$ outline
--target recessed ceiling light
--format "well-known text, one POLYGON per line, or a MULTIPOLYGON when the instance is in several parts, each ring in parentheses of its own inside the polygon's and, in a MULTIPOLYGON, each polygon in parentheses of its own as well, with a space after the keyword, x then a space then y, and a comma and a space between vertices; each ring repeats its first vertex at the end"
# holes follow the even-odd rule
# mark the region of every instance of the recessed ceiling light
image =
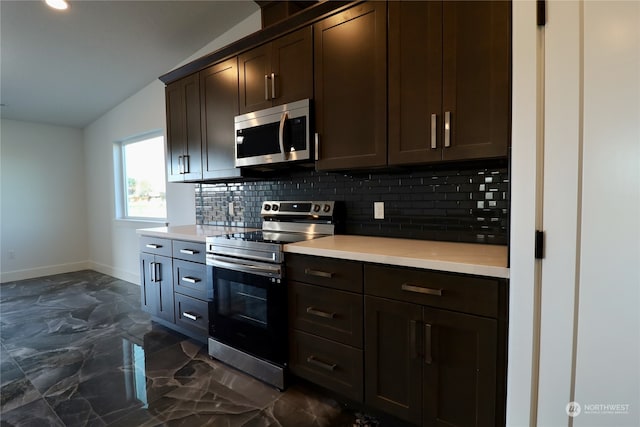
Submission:
POLYGON ((66 0, 45 0, 46 4, 52 8, 59 10, 64 10, 68 9, 69 5, 66 0))

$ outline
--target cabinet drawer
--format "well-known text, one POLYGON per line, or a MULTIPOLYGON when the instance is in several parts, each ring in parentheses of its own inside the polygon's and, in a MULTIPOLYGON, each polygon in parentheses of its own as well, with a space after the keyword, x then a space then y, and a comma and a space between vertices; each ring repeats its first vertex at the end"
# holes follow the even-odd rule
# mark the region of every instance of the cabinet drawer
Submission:
POLYGON ((187 329, 192 331, 205 338, 208 336, 208 302, 177 293, 175 295, 175 314, 176 324, 187 329))
POLYGON ((185 241, 174 240, 172 245, 173 249, 173 257, 175 258, 204 264, 206 262, 205 253, 205 244, 201 243, 185 241))
POLYGON ((473 314, 492 317, 498 317, 499 293, 499 281, 495 279, 482 278, 442 273, 424 270, 374 265, 365 265, 365 294, 372 295, 473 314))
POLYGON ((140 247, 140 251, 142 252, 171 257, 172 253, 172 247, 170 239, 166 239, 149 236, 140 236, 139 241, 140 247))
POLYGON ((355 261, 348 261, 329 258, 311 256, 294 254, 288 254, 286 260, 286 273, 289 280, 320 285, 342 290, 357 292, 362 292, 363 269, 362 263, 355 261))
POLYGON ((173 263, 174 267, 174 291, 196 298, 210 301, 213 297, 213 286, 207 286, 207 268, 212 268, 202 264, 179 260, 174 259, 173 263))
POLYGON ((297 375, 358 402, 363 402, 363 351, 299 331, 293 331, 290 347, 290 367, 293 373, 297 375))
POLYGON ((301 330, 351 346, 362 348, 363 326, 363 310, 362 295, 294 282, 289 282, 289 295, 290 323, 293 328, 301 330))

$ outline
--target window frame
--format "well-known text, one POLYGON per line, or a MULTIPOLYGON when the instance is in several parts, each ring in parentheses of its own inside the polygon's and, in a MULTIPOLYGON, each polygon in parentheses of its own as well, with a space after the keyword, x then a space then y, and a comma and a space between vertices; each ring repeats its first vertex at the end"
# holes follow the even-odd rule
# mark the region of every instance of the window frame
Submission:
POLYGON ((163 131, 158 129, 118 140, 114 144, 114 170, 115 192, 115 214, 116 220, 139 222, 145 222, 167 224, 168 209, 166 205, 167 175, 166 166, 166 137, 163 131), (128 211, 128 201, 127 194, 128 192, 126 170, 126 161, 125 146, 141 142, 159 137, 163 139, 163 161, 162 166, 164 174, 165 192, 165 212, 163 217, 153 217, 131 216, 128 211))

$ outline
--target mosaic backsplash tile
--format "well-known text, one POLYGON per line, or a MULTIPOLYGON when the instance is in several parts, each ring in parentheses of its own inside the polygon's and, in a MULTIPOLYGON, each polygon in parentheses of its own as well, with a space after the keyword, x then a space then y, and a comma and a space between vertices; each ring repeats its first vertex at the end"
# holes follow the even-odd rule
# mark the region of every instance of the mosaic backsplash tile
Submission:
POLYGON ((437 169, 391 173, 346 174, 308 171, 297 171, 275 178, 240 183, 196 184, 196 219, 198 224, 261 227, 260 207, 263 200, 335 200, 343 203, 345 216, 342 232, 348 234, 496 244, 508 244, 509 181, 508 170, 505 164, 500 163, 491 167, 486 165, 459 169, 437 169), (373 202, 385 202, 385 220, 373 220, 373 202), (229 214, 228 205, 232 200, 234 204, 233 216, 229 214))

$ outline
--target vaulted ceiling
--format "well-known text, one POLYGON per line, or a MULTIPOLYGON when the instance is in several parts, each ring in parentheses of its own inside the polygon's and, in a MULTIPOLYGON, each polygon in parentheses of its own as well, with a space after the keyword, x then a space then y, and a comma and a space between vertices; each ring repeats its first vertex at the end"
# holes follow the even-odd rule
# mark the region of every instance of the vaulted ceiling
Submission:
POLYGON ((112 1, 71 0, 69 11, 56 11, 46 6, 44 1, 28 0, 0 0, 0 98, 2 118, 53 124, 82 128, 139 90, 245 18, 259 9, 256 3, 247 0, 227 1, 112 1))

